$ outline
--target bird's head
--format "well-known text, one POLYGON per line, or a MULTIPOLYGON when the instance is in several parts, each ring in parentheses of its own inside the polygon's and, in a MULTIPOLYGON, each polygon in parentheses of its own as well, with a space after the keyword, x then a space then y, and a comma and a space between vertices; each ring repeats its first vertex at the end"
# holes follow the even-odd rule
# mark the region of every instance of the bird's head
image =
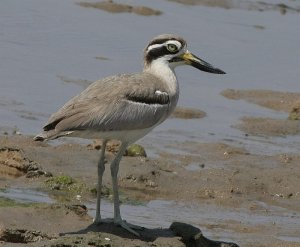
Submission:
POLYGON ((189 52, 187 48, 187 44, 185 40, 178 36, 167 34, 163 34, 154 38, 148 45, 145 49, 144 54, 145 69, 149 67, 153 64, 159 62, 167 65, 172 69, 177 66, 184 65, 190 65, 200 70, 211 73, 220 74, 225 74, 225 72, 215 67, 189 52))

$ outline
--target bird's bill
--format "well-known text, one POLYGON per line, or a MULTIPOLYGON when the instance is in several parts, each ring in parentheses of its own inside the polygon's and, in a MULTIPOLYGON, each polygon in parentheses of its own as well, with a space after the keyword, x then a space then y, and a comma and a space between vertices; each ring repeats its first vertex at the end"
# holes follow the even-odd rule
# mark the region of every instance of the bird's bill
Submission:
POLYGON ((185 62, 185 63, 194 67, 200 70, 211 73, 220 74, 226 74, 225 72, 220 69, 216 68, 210 64, 201 59, 188 51, 187 50, 181 57, 185 62))

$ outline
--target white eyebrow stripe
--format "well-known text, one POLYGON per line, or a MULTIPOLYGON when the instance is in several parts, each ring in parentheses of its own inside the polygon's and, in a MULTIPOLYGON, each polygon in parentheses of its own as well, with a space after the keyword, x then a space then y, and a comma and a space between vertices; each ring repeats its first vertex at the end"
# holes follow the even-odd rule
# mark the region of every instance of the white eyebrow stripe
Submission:
POLYGON ((173 44, 177 46, 178 50, 181 49, 182 45, 179 41, 174 40, 170 40, 164 43, 167 44, 173 44))
POLYGON ((147 51, 151 50, 156 48, 163 47, 165 43, 161 43, 163 44, 156 44, 150 45, 147 49, 147 51))
POLYGON ((177 47, 179 51, 182 47, 182 45, 179 41, 175 40, 169 40, 165 42, 160 44, 156 44, 150 45, 147 49, 147 51, 157 48, 162 47, 168 44, 173 44, 177 46, 177 47))

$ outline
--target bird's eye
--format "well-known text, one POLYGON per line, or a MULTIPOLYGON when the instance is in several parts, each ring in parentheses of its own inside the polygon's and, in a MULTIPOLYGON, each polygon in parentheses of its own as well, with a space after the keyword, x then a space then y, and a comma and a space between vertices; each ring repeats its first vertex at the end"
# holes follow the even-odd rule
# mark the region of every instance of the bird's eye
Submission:
POLYGON ((176 45, 172 44, 168 44, 167 47, 168 51, 172 52, 176 52, 178 49, 176 45))

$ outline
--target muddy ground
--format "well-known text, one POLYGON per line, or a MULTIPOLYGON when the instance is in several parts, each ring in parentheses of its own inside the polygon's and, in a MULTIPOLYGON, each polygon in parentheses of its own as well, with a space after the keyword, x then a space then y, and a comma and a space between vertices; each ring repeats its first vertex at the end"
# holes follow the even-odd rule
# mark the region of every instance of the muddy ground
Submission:
MULTIPOLYGON (((30 136, 12 135, 2 135, 0 139, 0 187, 2 191, 12 188, 32 188, 47 192, 56 202, 52 204, 38 203, 24 204, 1 198, 1 213, 0 236, 3 246, 22 246, 25 242, 35 246, 231 246, 213 242, 203 244, 199 239, 199 229, 194 227, 187 239, 181 231, 193 226, 187 225, 176 230, 167 228, 146 229, 141 232, 141 238, 135 237, 119 228, 109 224, 94 226, 84 204, 88 201, 95 202, 96 164, 99 153, 99 144, 87 145, 75 143, 46 143, 34 142, 30 136), (187 241, 197 235, 199 240, 187 241)), ((155 199, 160 199, 211 206, 215 206, 219 208, 242 209, 255 213, 269 210, 264 205, 280 207, 296 212, 295 217, 299 217, 300 205, 300 155, 296 153, 282 153, 271 155, 254 154, 241 147, 220 143, 185 142, 169 144, 172 149, 184 154, 161 152, 158 158, 136 157, 123 156, 119 173, 119 180, 122 202, 130 203, 146 202, 155 199)), ((240 239, 239 246, 258 246, 289 247, 300 246, 300 242, 289 240, 281 240, 275 237, 282 231, 291 236, 300 237, 300 228, 282 229, 275 221, 272 227, 261 224, 248 225, 244 222, 232 219, 221 222, 212 222, 202 224, 209 229, 228 229, 234 232, 251 234, 251 239, 240 239)), ((235 100, 244 100, 277 110, 289 111, 294 108, 294 101, 297 102, 298 94, 293 101, 291 94, 268 91, 248 91, 228 90, 222 95, 235 100), (267 99, 269 103, 261 103, 267 99)), ((106 169, 104 177, 105 190, 103 196, 111 199, 111 185, 109 169, 106 169)), ((119 144, 114 142, 108 148, 107 157, 108 163, 112 158, 119 144)), ((242 119, 248 127, 261 122, 249 121, 242 119)), ((270 135, 270 126, 259 130, 270 135)), ((283 120, 293 121, 299 125, 298 120, 283 120)))
POLYGON ((300 119, 300 93, 290 92, 283 92, 268 90, 240 90, 228 89, 221 92, 223 96, 231 100, 243 100, 275 111, 287 113, 285 118, 276 118, 276 119, 265 117, 244 116, 241 120, 241 122, 233 126, 243 131, 247 134, 261 136, 279 136, 296 135, 300 133, 300 124, 298 120, 300 119))

